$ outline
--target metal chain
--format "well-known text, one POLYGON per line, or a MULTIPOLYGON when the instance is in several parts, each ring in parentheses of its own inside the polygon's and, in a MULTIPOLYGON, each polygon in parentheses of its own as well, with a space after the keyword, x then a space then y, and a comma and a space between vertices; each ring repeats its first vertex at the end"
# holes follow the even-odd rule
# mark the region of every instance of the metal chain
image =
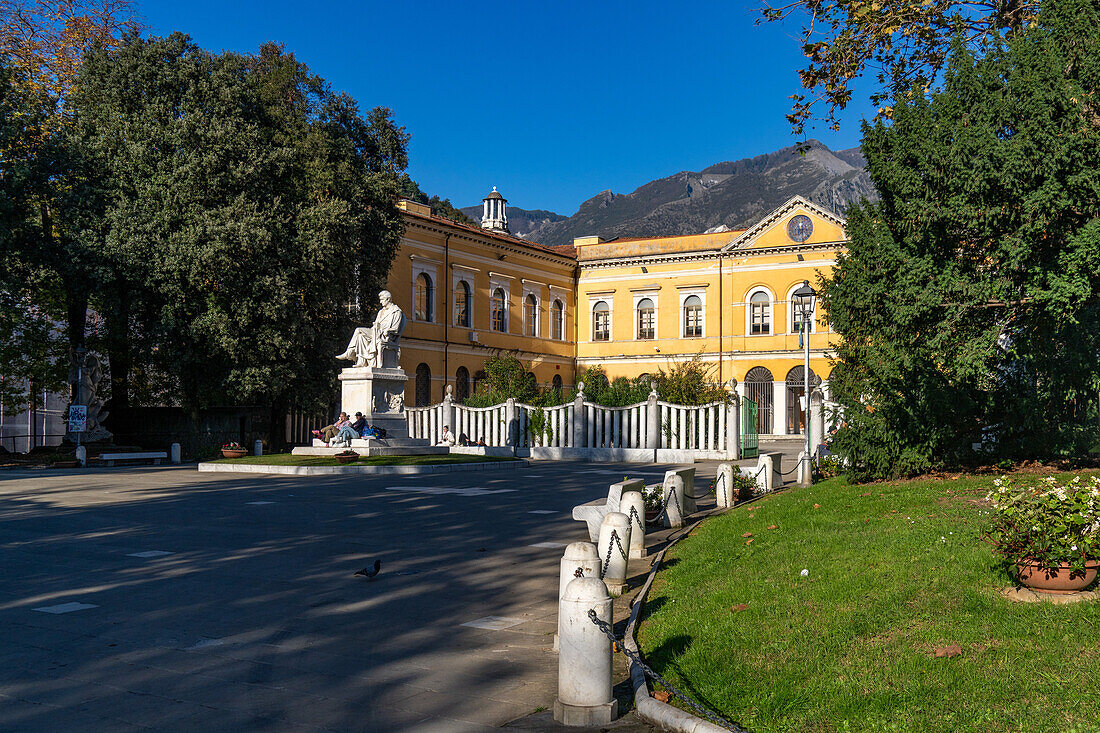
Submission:
POLYGON ((601 572, 601 577, 605 576, 610 563, 613 546, 618 545, 620 553, 625 561, 628 561, 628 553, 624 550, 617 532, 617 530, 613 529, 610 536, 606 555, 601 572))
POLYGON ((637 522, 638 527, 644 531, 645 527, 641 517, 638 512, 636 506, 631 506, 629 515, 629 519, 637 522))
POLYGON ((583 567, 579 566, 575 569, 573 574, 574 578, 581 578, 585 577, 583 567))
POLYGON ((674 501, 679 513, 682 519, 684 517, 684 513, 680 505, 677 494, 674 487, 670 487, 669 493, 664 502, 664 508, 667 510, 670 498, 674 501))
POLYGON ((749 733, 737 724, 725 719, 694 701, 681 692, 641 660, 639 655, 631 651, 616 637, 610 624, 600 620, 594 609, 589 609, 588 614, 589 619, 607 636, 612 643, 614 650, 621 652, 641 669, 645 674, 663 687, 680 700, 693 711, 718 726, 737 733, 749 733))

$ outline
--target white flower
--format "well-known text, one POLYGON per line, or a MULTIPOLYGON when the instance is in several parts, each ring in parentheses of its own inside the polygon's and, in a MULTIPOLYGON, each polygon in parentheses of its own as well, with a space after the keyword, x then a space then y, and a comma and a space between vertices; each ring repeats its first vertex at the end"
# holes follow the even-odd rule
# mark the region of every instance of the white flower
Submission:
POLYGON ((1076 545, 1074 545, 1070 547, 1071 551, 1075 551, 1078 549, 1076 545))
POLYGON ((801 577, 806 577, 810 574, 809 573, 808 569, 802 569, 800 573, 801 577))

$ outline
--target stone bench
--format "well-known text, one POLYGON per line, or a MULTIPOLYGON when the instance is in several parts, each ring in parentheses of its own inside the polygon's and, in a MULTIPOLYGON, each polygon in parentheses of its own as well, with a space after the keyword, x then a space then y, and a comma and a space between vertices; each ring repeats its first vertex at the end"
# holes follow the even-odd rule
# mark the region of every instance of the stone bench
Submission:
POLYGON ((621 498, 624 491, 642 491, 644 485, 641 480, 627 480, 611 484, 606 499, 600 499, 573 508, 572 516, 574 520, 587 522, 591 542, 598 542, 600 527, 607 514, 620 511, 621 498))
POLYGON ((146 460, 152 460, 154 465, 160 465, 161 460, 168 458, 167 452, 159 451, 148 451, 146 452, 131 452, 103 453, 99 455, 99 459, 104 462, 106 466, 113 467, 115 461, 146 460))

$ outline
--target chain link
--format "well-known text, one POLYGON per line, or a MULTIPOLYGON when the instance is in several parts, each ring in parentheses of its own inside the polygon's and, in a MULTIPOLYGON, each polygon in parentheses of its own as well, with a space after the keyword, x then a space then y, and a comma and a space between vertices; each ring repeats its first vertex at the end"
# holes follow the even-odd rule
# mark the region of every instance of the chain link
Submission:
POLYGON ((669 492, 664 501, 664 506, 667 511, 670 499, 674 502, 682 520, 684 516, 684 513, 680 505, 676 490, 674 486, 670 486, 669 492))
POLYGON ((614 650, 621 652, 641 669, 645 674, 663 687, 680 700, 694 712, 718 726, 737 733, 749 733, 745 729, 736 724, 725 719, 694 701, 681 692, 650 667, 642 661, 639 655, 631 651, 615 635, 611 625, 601 620, 594 609, 589 609, 588 614, 589 619, 605 634, 612 643, 614 650))
POLYGON ((638 527, 644 531, 645 527, 641 517, 638 512, 636 506, 631 506, 629 516, 628 518, 633 522, 636 521, 638 527))
POLYGON ((624 550, 620 539, 618 535, 617 530, 613 529, 610 536, 606 556, 602 566, 601 577, 605 576, 610 563, 613 548, 616 544, 624 561, 628 561, 628 553, 624 550))

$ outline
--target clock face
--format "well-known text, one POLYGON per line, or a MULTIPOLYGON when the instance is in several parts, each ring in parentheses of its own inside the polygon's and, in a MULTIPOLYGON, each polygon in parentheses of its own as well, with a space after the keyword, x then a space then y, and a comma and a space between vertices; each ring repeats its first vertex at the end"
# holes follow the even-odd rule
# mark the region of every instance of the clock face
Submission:
POLYGON ((812 221, 808 216, 800 214, 790 219, 787 225, 787 234, 794 242, 803 243, 811 236, 813 229, 812 221))

